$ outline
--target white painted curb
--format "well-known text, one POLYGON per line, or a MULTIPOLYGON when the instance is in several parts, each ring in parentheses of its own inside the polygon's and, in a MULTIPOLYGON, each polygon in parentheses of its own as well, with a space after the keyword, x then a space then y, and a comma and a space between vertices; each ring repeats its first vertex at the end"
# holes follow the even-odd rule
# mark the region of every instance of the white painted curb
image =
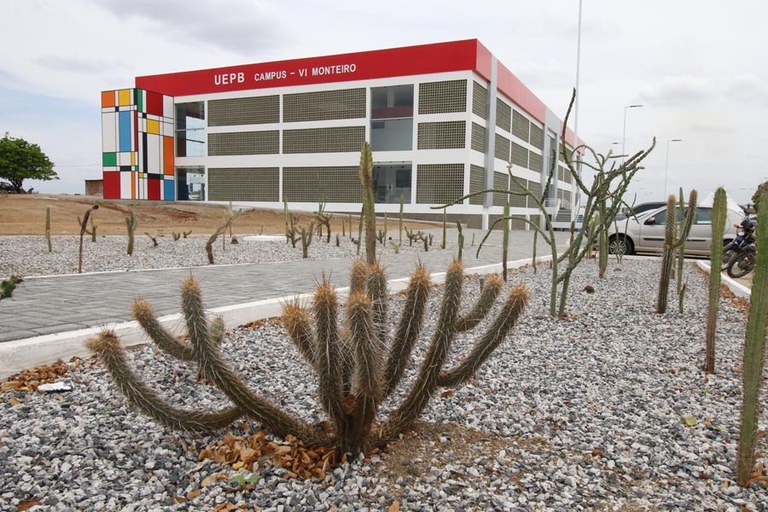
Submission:
MULTIPOLYGON (((721 282, 727 286, 737 297, 749 299, 751 296, 751 289, 734 280, 724 272, 721 275, 721 282)), ((709 261, 696 261, 695 263, 702 269, 708 273, 709 273, 711 268, 709 261)))
MULTIPOLYGON (((106 328, 114 330, 124 346, 140 345, 149 342, 148 338, 136 321, 114 324, 0 343, 0 380, 25 369, 54 362, 59 359, 66 360, 75 356, 86 357, 92 353, 85 347, 84 342, 106 328)), ((305 303, 309 303, 314 293, 303 294, 214 308, 207 311, 212 315, 222 317, 226 326, 230 328, 255 321, 279 316, 282 312, 282 304, 296 300, 305 303)), ((181 313, 158 317, 159 322, 167 329, 177 335, 184 333, 184 323, 181 313)), ((464 269, 466 274, 487 274, 501 272, 503 266, 499 263, 464 269)), ((390 293, 396 293, 407 289, 409 278, 401 278, 388 281, 390 293)), ((510 270, 531 264, 532 258, 507 262, 510 270)), ((432 282, 439 284, 444 282, 445 272, 431 274, 432 282)), ((337 288, 340 299, 346 299, 349 287, 337 288)), ((541 262, 552 260, 551 256, 543 256, 536 259, 541 262)))

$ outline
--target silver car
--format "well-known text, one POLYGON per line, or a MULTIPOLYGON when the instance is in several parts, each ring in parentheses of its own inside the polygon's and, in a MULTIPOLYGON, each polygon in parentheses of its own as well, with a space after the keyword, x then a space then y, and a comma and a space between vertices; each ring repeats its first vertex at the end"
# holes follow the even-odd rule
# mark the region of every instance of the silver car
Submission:
MULTIPOLYGON (((609 230, 609 251, 613 253, 622 252, 627 255, 642 252, 659 253, 663 247, 665 235, 665 226, 668 209, 664 206, 633 217, 623 219, 614 223, 609 230)), ((709 256, 712 241, 711 224, 712 207, 697 207, 695 219, 685 243, 685 255, 709 256)), ((736 237, 736 227, 742 219, 744 215, 731 209, 727 209, 727 216, 722 244, 726 244, 736 237)), ((680 211, 676 208, 676 218, 680 221, 680 211)))

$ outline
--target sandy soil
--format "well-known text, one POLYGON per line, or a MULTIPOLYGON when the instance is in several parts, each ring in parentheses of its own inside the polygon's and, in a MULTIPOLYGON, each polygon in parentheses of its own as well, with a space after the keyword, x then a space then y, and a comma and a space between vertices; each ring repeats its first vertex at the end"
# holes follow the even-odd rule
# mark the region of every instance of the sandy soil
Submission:
MULTIPOLYGON (((227 213, 227 206, 193 202, 165 203, 144 201, 106 200, 90 196, 46 195, 38 194, 26 195, 0 194, 0 235, 44 235, 46 207, 51 209, 51 235, 80 234, 78 217, 82 219, 86 211, 97 203, 101 207, 91 213, 99 235, 126 234, 125 216, 131 208, 138 219, 137 233, 149 232, 153 234, 170 234, 174 232, 191 231, 195 234, 212 234, 222 223, 227 213)), ((283 234, 285 230, 283 210, 250 210, 238 218, 233 227, 234 234, 283 234)), ((348 215, 336 215, 332 222, 332 232, 341 232, 341 218, 347 219, 348 215)), ((423 229, 434 225, 409 223, 409 227, 423 229)), ((301 224, 309 221, 311 216, 304 215, 299 218, 301 224)), ((353 218, 353 226, 357 230, 357 219, 353 218)))

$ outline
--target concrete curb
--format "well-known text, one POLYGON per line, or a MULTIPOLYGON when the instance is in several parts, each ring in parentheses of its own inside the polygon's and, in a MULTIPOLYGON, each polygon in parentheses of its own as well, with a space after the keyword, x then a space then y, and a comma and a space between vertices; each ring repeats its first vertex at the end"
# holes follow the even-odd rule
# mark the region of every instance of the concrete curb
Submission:
MULTIPOLYGON (((149 340, 136 321, 131 321, 118 324, 108 325, 0 343, 0 379, 4 379, 25 369, 52 363, 59 359, 66 360, 74 356, 87 357, 92 353, 83 345, 86 340, 95 336, 104 329, 112 329, 120 338, 125 347, 146 344, 149 340)), ((281 315, 283 303, 295 300, 307 303, 312 299, 312 292, 297 295, 220 307, 208 310, 209 314, 222 317, 228 328, 281 315)), ((167 329, 177 335, 184 333, 184 320, 180 313, 158 317, 159 322, 167 329)), ((464 269, 466 274, 487 274, 501 272, 502 264, 498 263, 464 269)), ((389 292, 394 293, 407 289, 409 277, 389 280, 389 292)), ((507 262, 510 270, 531 264, 532 258, 507 262)), ((433 282, 439 284, 444 282, 445 272, 431 274, 433 282)), ((340 299, 345 299, 348 293, 349 287, 337 288, 340 299)), ((536 260, 542 262, 551 260, 551 256, 541 256, 536 260)))
MULTIPOLYGON (((734 280, 725 273, 721 273, 721 282, 727 286, 737 297, 749 299, 751 298, 751 289, 734 280)), ((696 263, 700 268, 709 273, 711 268, 709 261, 696 261, 696 263)))

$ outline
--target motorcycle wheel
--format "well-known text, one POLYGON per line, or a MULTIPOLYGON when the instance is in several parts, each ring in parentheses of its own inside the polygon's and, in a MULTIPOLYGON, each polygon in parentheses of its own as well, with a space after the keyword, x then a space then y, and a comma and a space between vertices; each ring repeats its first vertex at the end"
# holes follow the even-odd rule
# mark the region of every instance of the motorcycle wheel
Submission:
POLYGON ((739 278, 745 276, 754 269, 756 252, 752 251, 745 251, 733 258, 728 265, 727 272, 728 275, 733 278, 739 278))
POLYGON ((731 258, 738 254, 736 250, 732 249, 728 249, 723 252, 721 267, 721 271, 726 271, 730 262, 731 258))

